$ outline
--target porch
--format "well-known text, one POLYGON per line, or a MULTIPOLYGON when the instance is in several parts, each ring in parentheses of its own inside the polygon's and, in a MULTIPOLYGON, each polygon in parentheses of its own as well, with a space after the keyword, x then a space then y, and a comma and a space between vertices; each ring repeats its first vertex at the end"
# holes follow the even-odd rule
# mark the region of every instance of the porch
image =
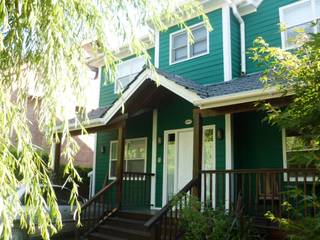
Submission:
MULTIPOLYGON (((286 213, 280 203, 289 199, 293 204, 300 203, 303 196, 317 192, 316 184, 318 180, 314 170, 286 168, 283 163, 283 154, 282 133, 277 129, 262 123, 263 116, 257 112, 255 102, 260 99, 260 95, 256 98, 234 102, 225 101, 211 105, 196 105, 199 95, 208 90, 180 78, 159 73, 160 84, 159 88, 153 81, 154 77, 145 75, 143 71, 124 93, 124 98, 114 103, 110 108, 100 109, 92 114, 95 123, 101 121, 100 126, 88 124, 87 131, 100 133, 97 144, 96 181, 96 195, 82 206, 81 221, 84 224, 80 234, 87 236, 98 231, 102 224, 107 225, 124 212, 132 210, 144 214, 152 209, 152 214, 143 218, 143 223, 138 219, 140 231, 136 232, 137 239, 177 239, 179 235, 179 219, 181 208, 175 203, 181 192, 185 194, 177 200, 186 201, 188 195, 193 195, 208 207, 224 209, 231 211, 241 207, 246 214, 263 219, 263 225, 268 224, 262 216, 269 210, 280 216, 286 213), (301 197, 290 196, 288 191, 299 187, 302 192, 301 197), (132 152, 128 151, 129 143, 135 146, 132 152), (125 106, 125 112, 121 111, 123 101, 125 106)), ((288 104, 288 98, 271 95, 267 95, 267 101, 280 105, 288 104)), ((302 215, 314 214, 316 209, 305 202, 303 206, 302 215)), ((231 88, 230 84, 242 84, 238 79, 227 85, 223 84, 218 88, 231 88)), ((56 146, 56 165, 58 165, 60 147, 56 146)), ((81 134, 80 129, 74 129, 71 134, 81 134)), ((249 82, 254 80, 244 79, 243 81, 249 82)))

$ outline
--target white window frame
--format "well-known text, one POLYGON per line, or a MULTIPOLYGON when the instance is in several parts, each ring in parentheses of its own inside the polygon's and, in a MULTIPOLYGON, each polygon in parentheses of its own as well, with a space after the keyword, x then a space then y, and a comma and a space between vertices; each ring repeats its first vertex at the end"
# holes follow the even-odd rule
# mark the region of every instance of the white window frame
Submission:
MULTIPOLYGON (((184 33, 187 32, 185 29, 181 29, 181 30, 171 33, 170 35, 169 59, 169 65, 173 65, 179 63, 192 59, 203 56, 209 54, 210 50, 209 48, 210 44, 209 36, 209 32, 206 28, 207 38, 207 48, 206 52, 196 55, 191 57, 190 50, 190 46, 193 45, 189 42, 189 38, 188 40, 187 38, 187 57, 186 59, 182 59, 177 61, 173 61, 172 57, 173 53, 172 49, 173 43, 173 38, 176 36, 184 33)), ((194 29, 202 27, 206 27, 205 26, 204 22, 201 22, 190 26, 189 27, 191 31, 194 29)), ((188 34, 187 37, 188 38, 188 34)))
MULTIPOLYGON (((287 155, 286 138, 286 129, 284 128, 282 128, 282 144, 283 162, 283 167, 284 169, 288 169, 287 155)), ((306 180, 307 182, 311 182, 313 181, 313 177, 308 177, 307 175, 306 180)), ((290 177, 290 182, 295 182, 297 180, 296 177, 290 177)), ((302 182, 304 181, 304 177, 299 177, 298 175, 298 182, 302 182)), ((288 181, 288 178, 287 173, 284 173, 284 181, 288 181)), ((316 177, 315 180, 318 181, 318 177, 316 177)), ((311 148, 310 150, 312 150, 311 148)))
MULTIPOLYGON (((118 66, 123 64, 123 65, 127 64, 129 66, 133 63, 131 62, 137 61, 139 59, 143 59, 144 63, 146 61, 143 58, 143 56, 138 56, 133 58, 132 58, 121 62, 117 64, 116 68, 118 68, 118 66)), ((114 94, 119 94, 120 92, 119 79, 117 75, 116 77, 116 79, 114 85, 114 94)), ((141 69, 138 71, 121 77, 125 77, 130 76, 130 78, 133 77, 129 83, 127 84, 130 84, 134 78, 142 69, 141 69)), ((118 69, 115 70, 117 71, 116 74, 117 74, 118 70, 118 69)), ((123 87, 124 90, 127 87, 123 87)))
MULTIPOLYGON (((311 2, 312 10, 312 19, 310 23, 317 20, 316 13, 316 8, 315 10, 316 4, 315 0, 302 0, 284 6, 279 8, 279 13, 280 23, 284 23, 284 12, 289 8, 295 7, 301 4, 304 4, 308 2, 311 2)), ((286 35, 285 31, 281 31, 281 41, 282 49, 287 50, 293 49, 297 47, 297 46, 286 47, 286 35)), ((297 25, 291 26, 286 26, 284 27, 289 28, 297 26, 308 23, 309 22, 302 22, 297 25)), ((312 28, 314 28, 314 33, 316 33, 318 32, 317 25, 316 25, 312 28)))
MULTIPOLYGON (((144 173, 146 172, 147 168, 147 158, 148 144, 147 137, 143 137, 141 138, 135 138, 125 139, 125 145, 126 147, 126 143, 134 141, 138 141, 143 140, 145 141, 145 145, 146 149, 144 159, 144 173)), ((110 140, 109 158, 109 171, 108 169, 109 178, 110 180, 114 180, 117 178, 112 176, 111 175, 111 162, 114 161, 115 161, 116 163, 117 159, 113 159, 111 158, 112 154, 112 144, 114 143, 118 143, 118 141, 116 140, 112 140, 111 142, 110 140)), ((124 172, 126 172, 127 166, 126 164, 124 167, 124 172)), ((124 161, 127 165, 127 161, 125 158, 124 161)), ((124 155, 125 157, 125 154, 124 155)))

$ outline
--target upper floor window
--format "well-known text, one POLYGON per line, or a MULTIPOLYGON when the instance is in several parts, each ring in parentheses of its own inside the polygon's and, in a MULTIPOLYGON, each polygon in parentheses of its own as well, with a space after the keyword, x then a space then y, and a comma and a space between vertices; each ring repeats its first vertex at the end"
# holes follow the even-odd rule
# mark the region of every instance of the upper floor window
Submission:
POLYGON ((297 47, 297 38, 298 34, 302 32, 307 33, 316 33, 320 31, 320 21, 319 23, 320 15, 320 0, 304 0, 279 8, 280 14, 280 19, 281 23, 286 27, 285 31, 281 33, 282 39, 282 47, 285 49, 291 49, 297 47))
POLYGON ((134 78, 142 69, 145 63, 145 61, 143 57, 136 57, 123 62, 118 64, 117 67, 116 79, 115 83, 115 87, 114 89, 115 93, 120 93, 134 78))
POLYGON ((194 40, 192 44, 188 40, 188 34, 186 30, 182 30, 171 34, 170 41, 170 64, 179 62, 203 55, 209 53, 209 34, 204 24, 202 23, 190 27, 194 40))

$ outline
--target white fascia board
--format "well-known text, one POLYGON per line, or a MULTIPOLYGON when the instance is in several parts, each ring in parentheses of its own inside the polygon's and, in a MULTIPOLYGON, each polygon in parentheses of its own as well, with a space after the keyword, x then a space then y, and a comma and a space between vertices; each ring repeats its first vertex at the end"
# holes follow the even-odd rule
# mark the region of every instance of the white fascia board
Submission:
POLYGON ((134 81, 124 93, 113 105, 107 112, 103 118, 99 119, 99 122, 103 125, 107 124, 111 119, 122 107, 126 102, 147 79, 150 79, 156 83, 154 84, 160 85, 164 87, 170 91, 183 98, 193 104, 201 99, 197 94, 164 77, 149 69, 147 69, 140 74, 138 78, 134 81))
MULTIPOLYGON (((209 98, 200 100, 201 101, 194 102, 201 108, 199 109, 204 109, 220 107, 231 105, 257 101, 276 98, 284 96, 284 92, 280 91, 278 87, 270 87, 272 88, 261 89, 237 93, 214 97, 209 98)), ((293 95, 293 92, 288 92, 285 96, 293 95)))

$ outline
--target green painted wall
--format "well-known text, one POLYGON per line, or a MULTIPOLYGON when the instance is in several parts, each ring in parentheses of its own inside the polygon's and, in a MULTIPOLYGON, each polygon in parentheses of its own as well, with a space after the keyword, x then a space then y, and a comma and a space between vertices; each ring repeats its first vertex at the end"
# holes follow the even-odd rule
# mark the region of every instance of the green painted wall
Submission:
POLYGON ((230 17, 231 29, 231 51, 232 57, 231 55, 232 61, 232 77, 235 78, 239 77, 241 74, 241 55, 240 36, 240 25, 238 21, 235 17, 231 11, 230 17))
MULTIPOLYGON (((169 130, 185 128, 190 128, 194 125, 185 125, 185 119, 192 119, 192 116, 194 107, 188 102, 179 97, 175 97, 169 104, 165 104, 158 108, 158 127, 157 132, 159 138, 160 136, 163 140, 165 130, 169 130)), ((164 140, 159 144, 157 146, 157 159, 160 158, 161 162, 157 161, 156 168, 156 207, 162 207, 163 173, 164 140)), ((225 168, 225 139, 216 141, 216 165, 219 170, 225 168)), ((215 124, 216 128, 220 128, 224 131, 225 127, 224 123, 224 116, 213 118, 208 118, 204 120, 204 125, 210 125, 215 124)))
MULTIPOLYGON (((117 99, 117 95, 115 94, 114 93, 114 83, 109 81, 108 80, 106 77, 105 72, 103 67, 101 74, 100 89, 99 107, 109 106, 110 105, 114 102, 113 101, 117 99)), ((151 62, 154 63, 154 48, 150 48, 148 51, 148 55, 149 54, 151 58, 151 62)), ((121 60, 127 60, 134 57, 135 56, 130 56, 123 59, 121 60)))
POLYGON ((282 151, 282 138, 281 131, 276 127, 269 124, 263 120, 265 116, 264 113, 258 112, 248 112, 244 113, 233 114, 234 133, 233 137, 234 141, 234 160, 235 168, 240 169, 265 168, 279 168, 283 166, 282 151))
MULTIPOLYGON (((249 52, 249 49, 252 48, 254 40, 258 37, 262 37, 272 46, 281 47, 281 37, 279 27, 279 7, 289 4, 297 0, 264 0, 258 8, 256 12, 250 14, 243 17, 245 22, 245 26, 246 44, 247 52, 249 52)), ((256 63, 253 63, 250 59, 250 54, 248 53, 247 56, 247 73, 257 72, 262 69, 256 66, 256 63)))
MULTIPOLYGON (((222 32, 222 11, 223 10, 219 9, 208 14, 209 19, 212 26, 213 30, 209 35, 209 42, 210 40, 209 49, 210 49, 209 54, 185 61, 171 65, 169 65, 169 53, 170 34, 180 30, 180 27, 176 26, 171 27, 165 32, 160 33, 160 45, 159 68, 165 71, 174 73, 202 84, 207 84, 224 81, 223 66, 223 55, 222 32)), ((195 18, 186 22, 188 26, 193 25, 202 21, 202 18, 195 18)))

